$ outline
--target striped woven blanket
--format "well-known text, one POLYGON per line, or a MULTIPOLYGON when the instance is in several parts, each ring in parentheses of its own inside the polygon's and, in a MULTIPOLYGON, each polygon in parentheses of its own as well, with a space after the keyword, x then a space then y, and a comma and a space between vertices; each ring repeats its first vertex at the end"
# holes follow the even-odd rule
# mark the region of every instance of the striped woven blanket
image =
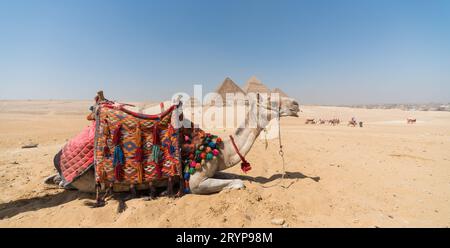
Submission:
POLYGON ((154 180, 165 179, 171 176, 181 175, 181 166, 179 132, 172 126, 172 113, 175 108, 175 105, 159 115, 152 116, 140 114, 117 108, 105 104, 100 106, 97 112, 96 123, 97 121, 94 144, 95 150, 94 156, 96 179, 97 183, 117 183, 134 185, 139 184, 148 183, 154 180))

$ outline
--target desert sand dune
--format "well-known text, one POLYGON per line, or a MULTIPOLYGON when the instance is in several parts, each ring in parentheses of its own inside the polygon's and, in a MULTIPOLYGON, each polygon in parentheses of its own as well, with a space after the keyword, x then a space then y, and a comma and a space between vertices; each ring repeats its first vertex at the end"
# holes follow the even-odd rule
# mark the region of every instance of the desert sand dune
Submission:
MULTIPOLYGON (((445 227, 450 225, 450 112, 433 112, 369 109, 357 109, 340 107, 301 106, 300 118, 287 118, 282 120, 282 135, 285 151, 287 177, 279 185, 290 186, 284 189, 278 185, 282 172, 277 140, 269 140, 267 151, 263 140, 257 140, 247 157, 253 168, 249 173, 244 175, 237 166, 227 171, 232 176, 243 179, 246 186, 245 190, 228 191, 206 196, 189 194, 179 199, 162 198, 152 201, 134 199, 127 202, 128 209, 119 215, 116 211, 118 201, 110 200, 104 208, 92 209, 82 203, 87 199, 94 199, 92 195, 43 186, 43 179, 54 172, 52 161, 54 155, 67 141, 89 123, 85 118, 91 101, 0 101, 0 227, 200 227, 270 227, 272 218, 283 218, 290 227, 445 227), (305 125, 305 118, 334 118, 341 118, 341 126, 305 125), (353 117, 364 122, 364 127, 347 127, 346 121, 353 117), (21 145, 38 142, 38 148, 22 149, 21 145), (412 116, 417 119, 417 124, 407 125, 406 118, 412 116)), ((231 130, 211 130, 220 135, 224 135, 231 130)))

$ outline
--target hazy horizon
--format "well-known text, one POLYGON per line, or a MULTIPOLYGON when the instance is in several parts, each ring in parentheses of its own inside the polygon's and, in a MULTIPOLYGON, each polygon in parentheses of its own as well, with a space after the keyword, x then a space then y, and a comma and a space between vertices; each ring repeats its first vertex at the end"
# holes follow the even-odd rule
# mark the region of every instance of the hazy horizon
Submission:
POLYGON ((100 88, 108 98, 126 101, 159 101, 168 99, 176 92, 193 93, 193 84, 203 84, 205 92, 212 92, 228 76, 241 87, 254 74, 270 89, 278 87, 304 104, 325 105, 450 103, 450 1, 384 1, 325 1, 216 1, 113 1, 97 0, 27 1, 0 1, 0 99, 61 99, 91 100, 100 88))

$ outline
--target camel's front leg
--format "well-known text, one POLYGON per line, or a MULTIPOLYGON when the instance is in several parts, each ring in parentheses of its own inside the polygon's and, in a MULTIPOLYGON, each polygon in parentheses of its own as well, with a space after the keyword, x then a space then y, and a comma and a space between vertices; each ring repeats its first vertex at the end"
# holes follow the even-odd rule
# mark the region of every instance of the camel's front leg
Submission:
POLYGON ((191 188, 191 192, 195 194, 210 194, 219 192, 224 189, 241 189, 245 187, 243 181, 239 179, 235 179, 229 180, 224 179, 206 178, 196 185, 192 185, 191 188))

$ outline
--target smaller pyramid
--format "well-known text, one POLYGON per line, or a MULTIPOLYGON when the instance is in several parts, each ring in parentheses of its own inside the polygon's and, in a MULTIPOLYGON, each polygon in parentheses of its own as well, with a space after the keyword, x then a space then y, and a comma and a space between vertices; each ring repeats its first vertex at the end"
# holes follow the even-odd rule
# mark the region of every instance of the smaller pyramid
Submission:
POLYGON ((244 85, 244 90, 246 94, 251 93, 265 93, 269 94, 271 93, 270 89, 263 84, 259 79, 254 76, 252 76, 247 82, 245 86, 244 85))
POLYGON ((280 89, 279 88, 275 88, 272 92, 274 93, 278 93, 280 97, 289 97, 287 94, 280 89))

